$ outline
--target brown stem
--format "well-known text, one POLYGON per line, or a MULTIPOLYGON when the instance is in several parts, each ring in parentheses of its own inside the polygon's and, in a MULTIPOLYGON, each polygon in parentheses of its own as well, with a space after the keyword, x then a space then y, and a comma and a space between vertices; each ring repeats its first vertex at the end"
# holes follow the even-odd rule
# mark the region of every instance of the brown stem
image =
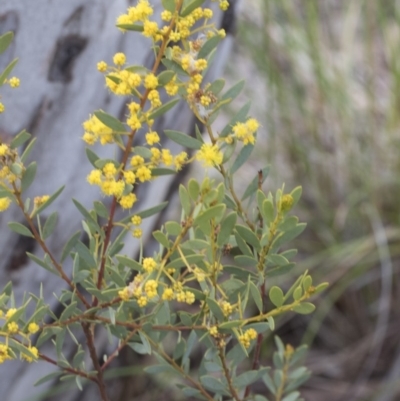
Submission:
POLYGON ((65 371, 82 377, 86 379, 94 382, 97 383, 97 378, 90 375, 77 369, 59 366, 57 362, 51 358, 41 353, 39 353, 39 358, 43 360, 60 368, 65 371))
POLYGON ((91 307, 84 297, 80 292, 75 285, 65 273, 61 265, 57 261, 41 237, 33 222, 32 218, 25 212, 23 202, 21 198, 21 194, 15 185, 13 183, 14 194, 17 200, 18 205, 22 211, 25 218, 33 234, 36 241, 40 246, 45 253, 49 255, 51 261, 54 267, 60 275, 63 280, 69 285, 76 294, 83 304, 88 308, 91 307))
POLYGON ((234 387, 231 378, 229 369, 227 366, 223 347, 218 344, 219 354, 221 361, 224 373, 224 375, 227 381, 230 392, 234 400, 239 401, 240 401, 240 399, 235 388, 234 387))
POLYGON ((91 326, 89 323, 82 323, 82 328, 85 334, 89 351, 90 356, 94 367, 97 373, 97 383, 100 393, 102 401, 109 401, 107 394, 103 376, 103 372, 100 365, 94 343, 94 338, 91 326))
MULTIPOLYGON (((106 228, 106 233, 101 258, 101 264, 99 270, 97 284, 97 288, 101 290, 105 267, 107 250, 109 245, 114 224, 113 222, 117 204, 117 200, 114 196, 111 204, 109 217, 106 228)), ((169 35, 175 25, 176 17, 173 17, 169 27, 164 37, 151 72, 155 74, 160 64, 166 48, 167 47, 169 35)), ((128 137, 128 140, 121 161, 122 168, 119 174, 119 179, 122 177, 131 149, 136 132, 136 130, 132 130, 128 137)), ((141 99, 140 108, 143 110, 149 94, 150 89, 146 89, 141 99)), ((177 11, 182 7, 183 0, 179 0, 177 7, 177 11)), ((98 304, 98 299, 94 298, 92 305, 95 306, 98 304)))
POLYGON ((258 173, 258 189, 261 190, 262 190, 263 177, 263 173, 262 170, 259 170, 258 173))
POLYGON ((102 370, 104 371, 111 362, 118 356, 121 351, 127 344, 132 337, 137 333, 137 329, 135 329, 126 337, 124 341, 121 342, 121 343, 115 350, 108 358, 105 362, 101 367, 102 370))
POLYGON ((204 397, 209 401, 213 401, 214 399, 203 387, 202 385, 195 380, 182 369, 173 359, 160 348, 158 343, 154 342, 151 338, 147 338, 152 345, 163 358, 169 362, 171 366, 172 366, 187 380, 195 387, 199 390, 204 397))

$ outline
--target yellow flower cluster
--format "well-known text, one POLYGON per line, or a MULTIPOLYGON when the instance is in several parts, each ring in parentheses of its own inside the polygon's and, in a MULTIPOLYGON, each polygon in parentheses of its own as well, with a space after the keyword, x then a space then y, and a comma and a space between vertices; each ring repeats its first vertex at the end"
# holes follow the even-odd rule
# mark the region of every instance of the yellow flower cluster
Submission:
POLYGON ((159 143, 160 139, 159 135, 154 131, 149 131, 145 136, 147 144, 151 146, 155 144, 159 143))
MULTIPOLYGON (((208 66, 207 60, 203 58, 198 58, 198 54, 207 39, 213 36, 218 35, 224 37, 226 33, 222 30, 218 31, 214 30, 210 30, 201 35, 196 39, 188 42, 188 47, 182 48, 178 46, 172 46, 172 52, 173 60, 177 63, 181 65, 182 69, 188 73, 188 79, 184 82, 177 84, 186 90, 186 99, 190 107, 195 110, 197 115, 202 118, 206 117, 211 113, 208 109, 217 101, 214 95, 201 88, 203 80, 203 75, 208 66)), ((176 25, 176 29, 171 36, 171 41, 176 41, 187 38, 190 34, 190 30, 195 22, 202 18, 207 19, 212 16, 212 11, 208 9, 197 8, 189 15, 183 19, 179 19, 176 25)))
POLYGON ((205 280, 206 274, 203 270, 197 267, 193 270, 193 273, 195 277, 198 282, 201 282, 205 280))
POLYGON ((176 74, 165 86, 165 90, 168 95, 170 96, 174 96, 178 93, 179 87, 177 83, 176 82, 176 74))
MULTIPOLYGON (((211 18, 213 14, 212 10, 207 8, 203 9, 199 7, 192 12, 188 15, 184 17, 179 16, 177 19, 176 24, 169 37, 171 41, 176 42, 187 38, 191 35, 191 31, 196 22, 203 18, 203 19, 207 19, 211 18)), ((172 18, 172 14, 168 11, 166 12, 164 11, 161 16, 163 21, 170 21, 172 18)), ((161 35, 166 35, 168 31, 169 26, 164 26, 160 31, 161 35)))
POLYGON ((257 338, 257 333, 255 329, 250 328, 243 334, 238 337, 239 341, 245 348, 249 348, 251 344, 251 341, 257 338))
MULTIPOLYGON (((142 263, 144 275, 140 274, 136 276, 133 282, 132 282, 126 287, 119 291, 119 296, 123 301, 127 301, 134 297, 137 301, 139 306, 143 307, 146 306, 149 300, 157 296, 158 281, 151 279, 146 281, 145 277, 151 274, 157 267, 157 263, 153 258, 149 257, 143 259, 142 263)), ((183 290, 183 286, 181 282, 175 282, 173 288, 168 287, 164 288, 161 299, 165 301, 171 301, 175 299, 179 302, 183 302, 189 304, 193 304, 196 300, 193 292, 183 290)))
MULTIPOLYGON (((164 39, 168 43, 187 39, 192 33, 194 26, 199 20, 204 19, 206 24, 208 19, 212 18, 213 14, 212 9, 198 7, 186 16, 176 15, 165 9, 161 14, 161 19, 169 24, 160 28, 156 22, 149 19, 153 14, 153 10, 148 0, 139 0, 137 6, 129 8, 126 14, 121 15, 117 20, 117 25, 124 31, 124 25, 143 23, 143 35, 150 38, 155 42, 164 39), (174 24, 169 23, 175 17, 174 24)), ((201 72, 207 68, 207 60, 197 58, 198 53, 205 40, 215 35, 225 36, 225 31, 212 29, 207 30, 201 38, 189 42, 189 51, 181 49, 178 45, 172 47, 174 61, 178 62, 189 75, 189 80, 183 84, 186 90, 189 104, 202 106, 200 113, 213 102, 213 97, 198 93, 203 79, 201 72)), ((121 77, 122 70, 110 74, 107 78, 113 82, 107 84, 113 92, 119 94, 131 94, 133 87, 127 82, 128 76, 121 77)), ((148 98, 153 108, 161 106, 159 94, 157 90, 156 78, 151 74, 140 78, 145 80, 144 87, 149 90, 148 98), (153 85, 149 86, 148 81, 154 81, 153 85)), ((179 89, 175 76, 165 87, 167 94, 174 97, 179 89)), ((139 129, 141 125, 135 116, 130 116, 131 122, 127 124, 133 129, 139 129)), ((222 10, 226 10, 229 5, 228 1, 222 0, 219 5, 222 10)), ((101 62, 98 66, 99 71, 104 72, 108 69, 106 63, 101 62)), ((114 56, 114 64, 123 66, 125 59, 117 60, 114 56)))
POLYGON ((106 82, 106 86, 115 94, 120 96, 124 96, 131 95, 133 90, 138 87, 139 87, 142 82, 142 78, 139 74, 125 70, 121 70, 123 71, 112 72, 105 77, 106 82))
POLYGON ((141 238, 142 236, 142 229, 138 228, 135 228, 132 233, 133 237, 137 238, 141 238))
POLYGON ((165 288, 163 293, 162 295, 162 299, 168 301, 173 301, 171 300, 175 299, 175 294, 172 288, 165 288))
POLYGON ((113 163, 106 163, 102 169, 96 169, 91 171, 87 177, 87 181, 92 185, 98 185, 105 196, 115 196, 123 209, 130 209, 138 199, 135 194, 131 192, 133 188, 132 186, 136 181, 137 178, 141 183, 152 179, 151 169, 155 166, 150 162, 146 163, 142 156, 134 155, 130 162, 132 169, 121 172, 113 163))
POLYGON ((109 143, 113 143, 114 140, 113 135, 113 130, 104 124, 95 116, 92 116, 82 124, 85 131, 84 136, 83 134, 83 139, 87 144, 92 145, 99 140, 102 145, 109 143))
POLYGON ((142 218, 140 216, 136 215, 134 215, 131 219, 132 224, 137 226, 141 224, 142 220, 142 218))
POLYGON ((28 362, 32 362, 37 360, 39 356, 39 352, 37 348, 33 346, 31 346, 27 348, 33 355, 33 357, 25 354, 21 353, 21 358, 26 360, 28 362))
POLYGON ((11 354, 11 349, 5 344, 0 344, 0 364, 5 362, 7 360, 12 359, 11 354))
MULTIPOLYGON (((18 155, 16 150, 12 149, 6 144, 0 144, 0 188, 6 188, 13 192, 11 185, 14 184, 17 179, 21 179, 23 173, 25 169, 18 159, 18 155)), ((12 202, 11 198, 5 197, 0 197, 0 212, 7 210, 12 202)))
POLYGON ((221 164, 223 159, 223 154, 219 149, 217 145, 207 144, 203 144, 201 148, 196 155, 197 160, 201 161, 205 167, 208 167, 217 166, 221 164))
POLYGON ((221 304, 221 308, 223 312, 224 316, 228 317, 228 316, 232 314, 233 310, 233 306, 228 302, 227 301, 223 301, 221 304))
POLYGON ((135 176, 133 172, 128 173, 126 172, 120 177, 119 171, 112 162, 105 164, 101 170, 99 169, 92 170, 87 177, 87 181, 92 185, 98 185, 104 195, 117 197, 119 203, 123 209, 130 209, 137 200, 136 195, 130 192, 125 193, 126 188, 130 191, 132 187, 126 187, 135 182, 135 176))
MULTIPOLYGON (((128 104, 128 113, 125 122, 132 131, 137 131, 147 124, 149 129, 145 135, 146 143, 150 147, 151 155, 148 161, 133 152, 129 167, 125 166, 117 171, 105 171, 105 167, 93 170, 87 178, 90 184, 99 186, 104 195, 116 197, 122 208, 127 209, 131 208, 137 200, 130 187, 137 181, 144 182, 152 180, 152 169, 161 165, 174 166, 177 172, 189 161, 186 151, 173 156, 169 149, 154 147, 160 143, 160 135, 151 128, 153 121, 150 116, 153 110, 162 105, 159 92, 160 82, 155 74, 136 67, 124 67, 127 61, 126 54, 119 52, 114 55, 113 60, 114 66, 110 66, 103 60, 96 65, 99 71, 106 74, 106 84, 111 91, 117 95, 132 95, 141 99, 140 103, 133 101, 128 104), (151 107, 144 111, 143 99, 147 99, 151 107)), ((190 77, 186 82, 179 82, 176 75, 171 78, 169 82, 163 85, 167 94, 174 97, 181 87, 185 89, 189 103, 199 108, 199 114, 209 112, 205 109, 209 107, 217 100, 213 94, 202 90, 203 73, 208 67, 207 59, 197 57, 200 50, 207 39, 215 35, 224 34, 205 24, 205 35, 200 35, 197 40, 189 41, 189 47, 172 46, 172 59, 180 64, 190 77)), ((156 22, 149 20, 153 13, 153 9, 148 0, 139 0, 136 6, 128 8, 127 12, 116 19, 118 24, 123 30, 123 25, 143 24, 143 34, 155 40, 163 39, 168 44, 188 37, 195 24, 201 19, 206 20, 212 18, 212 10, 198 7, 185 17, 166 11, 162 11, 162 20, 169 23, 160 29, 156 22)), ((85 131, 83 138, 90 146, 99 141, 102 145, 114 143, 118 136, 128 134, 124 132, 116 132, 93 115, 83 125, 85 131)), ((197 159, 203 161, 204 166, 215 166, 222 163, 222 153, 216 145, 204 145, 197 155, 197 159)), ((142 236, 142 229, 135 228, 132 234, 138 238, 142 236)), ((225 1, 220 1, 220 8, 226 9, 225 1)))
POLYGON ((34 198, 34 203, 35 207, 38 207, 44 204, 50 197, 49 195, 44 195, 42 196, 38 196, 34 198))
POLYGON ((133 296, 137 302, 140 307, 144 307, 147 305, 148 301, 157 296, 158 282, 155 280, 151 279, 145 282, 145 280, 143 276, 139 274, 135 278, 129 285, 118 292, 119 297, 124 301, 129 301, 133 296))
POLYGON ((19 329, 18 324, 15 322, 11 322, 7 324, 6 329, 8 333, 12 335, 18 333, 19 329))
POLYGON ((35 334, 39 329, 39 325, 37 323, 33 322, 28 325, 28 332, 31 334, 35 334))
POLYGON ((17 311, 17 309, 15 308, 11 308, 6 312, 5 316, 7 320, 8 319, 12 317, 17 311))
MULTIPOLYGON (((30 335, 37 333, 40 328, 38 324, 32 321, 28 326, 26 332, 23 332, 19 327, 18 323, 14 321, 10 322, 6 322, 17 312, 17 308, 10 308, 5 314, 0 309, 0 318, 6 321, 2 329, 3 335, 6 339, 6 343, 0 344, 0 364, 5 362, 7 360, 15 359, 16 357, 13 351, 8 345, 8 337, 13 336, 17 334, 29 342, 29 345, 25 345, 32 355, 25 354, 21 351, 20 354, 21 359, 24 359, 29 362, 36 361, 39 356, 39 352, 37 348, 32 346, 31 345, 29 338, 30 335)), ((24 345, 23 341, 20 345, 24 345)))
POLYGON ((224 0, 220 1, 219 5, 222 11, 226 11, 229 7, 229 4, 228 0, 224 0))
POLYGON ((11 203, 11 200, 9 198, 3 197, 4 198, 0 198, 0 212, 2 212, 8 209, 11 203))
POLYGON ((129 301, 131 297, 135 296, 134 297, 138 298, 143 295, 142 294, 142 287, 144 279, 144 277, 140 274, 139 274, 135 276, 133 281, 127 286, 118 292, 119 297, 124 301, 129 301))
POLYGON ((136 215, 135 215, 131 218, 131 222, 133 226, 137 226, 132 229, 132 235, 136 238, 141 238, 142 234, 142 230, 140 227, 136 227, 138 226, 142 223, 142 219, 140 216, 136 215))
POLYGON ((149 257, 148 258, 144 258, 142 263, 144 271, 148 272, 146 273, 151 273, 157 267, 157 263, 153 258, 149 257))
POLYGON ((185 303, 189 304, 189 305, 194 303, 195 301, 195 296, 192 292, 188 291, 180 291, 176 293, 176 300, 179 302, 185 303))
POLYGON ((20 86, 20 82, 19 78, 15 77, 13 77, 7 80, 7 81, 11 88, 16 88, 20 86))
POLYGON ((118 17, 117 21, 117 25, 119 25, 121 30, 126 30, 121 26, 126 25, 134 24, 138 22, 143 22, 143 35, 147 37, 151 37, 155 41, 161 40, 162 36, 159 31, 159 28, 157 23, 149 20, 149 16, 153 15, 153 10, 151 6, 147 0, 139 0, 137 6, 128 8, 127 13, 122 15, 118 17))
MULTIPOLYGON (((11 77, 11 78, 4 80, 6 81, 4 82, 9 84, 11 88, 18 88, 20 85, 20 79, 16 77, 11 77)), ((0 102, 0 114, 4 112, 5 111, 5 107, 3 103, 0 102)))
POLYGON ((115 65, 120 66, 124 65, 126 61, 126 57, 124 53, 120 52, 118 53, 116 53, 113 58, 113 61, 115 65))
POLYGON ((218 336, 218 330, 217 326, 213 326, 209 328, 209 332, 211 336, 216 337, 218 336))
POLYGON ((257 131, 260 125, 256 119, 252 118, 250 118, 244 123, 237 123, 233 126, 232 130, 234 135, 238 140, 243 142, 244 145, 250 144, 254 144, 255 142, 255 134, 257 131))

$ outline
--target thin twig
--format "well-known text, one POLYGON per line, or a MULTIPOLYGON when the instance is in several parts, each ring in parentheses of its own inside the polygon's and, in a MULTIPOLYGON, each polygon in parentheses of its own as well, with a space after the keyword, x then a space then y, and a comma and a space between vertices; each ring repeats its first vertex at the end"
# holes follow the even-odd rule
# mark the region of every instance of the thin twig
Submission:
POLYGON ((56 361, 49 357, 41 353, 38 354, 38 355, 40 359, 41 359, 47 362, 56 366, 64 371, 71 373, 84 378, 93 382, 97 383, 97 378, 90 375, 77 369, 66 367, 61 367, 56 361))
MULTIPOLYGON (((117 203, 117 198, 114 196, 111 204, 109 217, 106 228, 106 233, 101 258, 101 262, 98 275, 97 288, 101 290, 104 274, 108 247, 111 240, 111 236, 114 225, 114 219, 117 203)), ((155 74, 158 69, 168 43, 169 35, 175 25, 176 17, 174 16, 164 37, 151 72, 155 74)), ((133 144, 133 141, 137 130, 132 130, 128 137, 128 140, 121 161, 122 170, 119 173, 119 180, 122 176, 133 144)), ((146 89, 141 99, 140 108, 143 110, 151 89, 146 89)), ((184 0, 180 0, 175 8, 179 11, 184 0)), ((96 296, 93 301, 92 306, 96 306, 98 303, 98 299, 96 296)))
POLYGON ((101 367, 102 370, 104 371, 111 362, 118 356, 121 351, 127 344, 132 337, 137 333, 137 329, 135 329, 127 336, 115 350, 107 359, 101 367))
POLYGON ((202 385, 195 380, 182 369, 181 366, 176 363, 173 358, 172 358, 159 347, 159 344, 154 341, 149 337, 148 338, 149 341, 152 345, 163 358, 167 360, 174 369, 178 370, 181 375, 185 378, 195 387, 196 387, 205 398, 210 401, 214 401, 214 398, 204 389, 202 385))
POLYGON ((230 392, 235 401, 240 401, 240 399, 238 395, 236 390, 233 385, 228 366, 227 366, 224 352, 224 348, 219 344, 218 343, 218 347, 219 357, 220 357, 224 373, 224 375, 227 381, 230 392))
POLYGON ((21 198, 21 194, 15 185, 13 183, 14 194, 17 200, 18 205, 22 211, 27 222, 33 234, 36 241, 40 246, 45 253, 49 255, 51 261, 54 267, 60 275, 63 280, 69 285, 76 294, 83 304, 88 308, 91 306, 89 304, 84 297, 80 292, 75 285, 65 273, 61 265, 57 261, 51 252, 48 248, 46 244, 42 239, 31 218, 24 210, 24 204, 21 198))
POLYGON ((97 373, 97 384, 101 395, 102 401, 109 401, 107 394, 103 376, 103 372, 100 365, 94 343, 94 337, 90 323, 82 323, 82 328, 84 332, 86 338, 90 356, 94 367, 97 373))

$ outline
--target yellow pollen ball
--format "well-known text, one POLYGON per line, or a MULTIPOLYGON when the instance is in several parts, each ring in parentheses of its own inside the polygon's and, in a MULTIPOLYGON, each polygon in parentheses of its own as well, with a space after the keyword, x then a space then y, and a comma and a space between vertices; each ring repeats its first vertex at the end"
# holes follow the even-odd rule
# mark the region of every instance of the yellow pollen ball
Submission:
POLYGON ((126 57, 124 53, 118 52, 120 53, 116 53, 113 58, 113 61, 115 65, 122 66, 126 61, 126 57))
POLYGON ((155 269, 157 265, 156 261, 152 258, 148 257, 150 258, 144 258, 143 261, 143 268, 146 272, 150 273, 155 269))
POLYGON ((16 334, 18 332, 19 328, 17 323, 15 322, 11 322, 7 324, 7 332, 10 334, 16 334))
POLYGON ((251 132, 254 133, 257 131, 260 125, 258 121, 256 119, 252 118, 248 120, 247 119, 246 125, 251 132))
POLYGON ((213 11, 210 9, 207 8, 203 10, 203 14, 204 18, 208 19, 212 18, 213 15, 213 11))
POLYGON ((162 295, 162 299, 165 300, 170 301, 174 299, 175 298, 174 291, 170 288, 166 288, 163 293, 162 295))
POLYGON ((92 185, 100 185, 102 181, 102 173, 100 170, 96 169, 97 170, 92 170, 88 176, 87 177, 87 181, 92 185))
POLYGON ((225 38, 226 36, 226 31, 224 29, 220 29, 219 31, 218 29, 218 34, 221 38, 225 38))
POLYGON ((132 234, 135 238, 141 238, 142 234, 142 230, 140 228, 136 228, 136 230, 135 228, 132 234))
POLYGON ((142 156, 136 155, 132 157, 131 162, 131 166, 134 167, 138 167, 144 164, 144 158, 142 156))
POLYGON ((172 18, 172 13, 170 11, 166 10, 164 10, 161 14, 161 19, 164 21, 170 21, 172 18))
POLYGON ((108 67, 106 62, 102 61, 101 61, 97 63, 97 70, 100 72, 104 72, 106 71, 108 67))
POLYGON ((204 166, 206 167, 210 167, 215 165, 219 165, 221 164, 223 159, 223 155, 221 151, 219 150, 217 145, 207 144, 203 144, 201 148, 198 152, 196 156, 197 160, 202 161, 204 166))
POLYGON ((21 357, 27 361, 29 362, 33 362, 33 361, 38 359, 39 353, 38 349, 35 347, 28 347, 28 349, 33 355, 33 357, 21 353, 21 357))
POLYGON ((145 307, 147 304, 147 297, 145 296, 141 296, 138 300, 138 302, 137 300, 139 306, 141 307, 145 307))
MULTIPOLYGON (((116 21, 116 24, 119 25, 131 24, 132 22, 128 15, 124 14, 120 16, 119 16, 116 21)), ((125 32, 126 30, 122 28, 118 28, 122 31, 125 32)))
POLYGON ((171 154, 169 149, 162 149, 162 159, 163 163, 167 166, 171 165, 173 162, 173 158, 172 154, 171 154))
POLYGON ((140 105, 139 104, 135 102, 132 102, 128 104, 128 108, 131 113, 133 114, 137 113, 140 109, 140 105))
POLYGON ((210 335, 214 337, 218 336, 218 328, 215 326, 214 326, 210 328, 209 331, 210 335))
POLYGON ((112 163, 107 163, 103 168, 103 172, 106 177, 108 178, 112 178, 117 172, 117 170, 114 164, 112 163))
POLYGON ((222 0, 224 1, 221 1, 219 5, 221 10, 224 11, 226 11, 229 7, 229 2, 226 0, 222 0))
POLYGON ((146 20, 148 21, 144 21, 143 26, 143 35, 146 37, 153 37, 155 40, 155 36, 157 35, 159 29, 158 26, 157 22, 146 20))
POLYGON ((135 174, 131 171, 124 171, 124 178, 126 183, 129 184, 134 184, 136 180, 136 178, 135 174))
POLYGON ((118 294, 118 295, 122 300, 126 302, 129 301, 131 295, 128 287, 125 287, 125 288, 119 291, 118 294))
POLYGON ((159 142, 160 140, 160 138, 156 131, 151 131, 145 135, 146 139, 146 142, 151 146, 159 142))
POLYGON ((200 71, 201 71, 207 68, 207 60, 203 59, 199 59, 197 60, 196 60, 195 64, 195 68, 200 71))
POLYGON ((142 218, 140 216, 136 215, 134 215, 131 219, 132 224, 136 225, 140 225, 142 221, 142 218))
POLYGON ((195 296, 192 292, 188 291, 186 291, 185 294, 185 302, 190 305, 191 303, 192 305, 195 301, 195 296))
POLYGON ((176 298, 178 302, 185 302, 186 300, 186 295, 184 291, 181 291, 176 294, 176 298))
POLYGON ((123 196, 119 199, 119 203, 123 209, 128 209, 132 208, 132 207, 137 200, 137 198, 135 194, 131 193, 129 195, 123 196))
POLYGON ((10 78, 8 82, 9 82, 10 87, 15 88, 19 87, 20 85, 20 81, 17 77, 14 77, 10 78))
POLYGON ((8 152, 9 149, 7 145, 5 144, 1 144, 0 147, 0 156, 5 156, 8 152))
POLYGON ((28 325, 28 332, 31 334, 35 334, 39 329, 39 325, 36 323, 33 322, 28 325))
POLYGON ((11 203, 11 200, 9 198, 5 197, 1 198, 0 199, 0 212, 2 212, 8 209, 11 203))
POLYGON ((151 171, 148 167, 144 166, 141 167, 137 169, 139 170, 136 171, 136 175, 140 182, 142 182, 149 181, 151 178, 151 171))

